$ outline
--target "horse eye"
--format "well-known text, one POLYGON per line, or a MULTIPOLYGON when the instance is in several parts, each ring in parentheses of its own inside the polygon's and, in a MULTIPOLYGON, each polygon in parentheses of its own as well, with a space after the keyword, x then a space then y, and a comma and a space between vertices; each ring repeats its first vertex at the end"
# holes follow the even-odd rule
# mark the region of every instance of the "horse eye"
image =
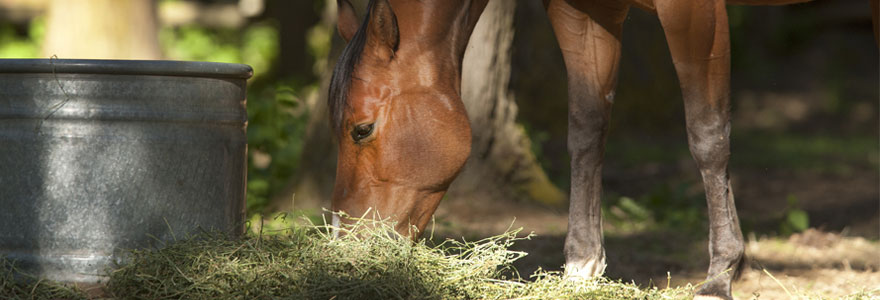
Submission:
POLYGON ((362 125, 358 125, 352 130, 351 135, 354 141, 357 142, 367 137, 372 133, 373 129, 373 124, 360 124, 362 125))

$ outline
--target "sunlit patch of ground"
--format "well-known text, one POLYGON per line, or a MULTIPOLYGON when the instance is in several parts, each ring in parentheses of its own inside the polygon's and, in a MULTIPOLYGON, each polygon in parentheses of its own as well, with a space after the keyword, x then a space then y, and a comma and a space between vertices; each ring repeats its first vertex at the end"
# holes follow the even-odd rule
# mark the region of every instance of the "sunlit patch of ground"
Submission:
MULTIPOLYGON (((810 299, 836 299, 862 292, 866 292, 864 299, 880 299, 880 243, 859 237, 846 237, 836 234, 811 229, 803 233, 794 235, 787 239, 773 238, 752 238, 748 242, 746 251, 749 258, 749 266, 734 286, 734 296, 738 299, 789 299, 799 297, 810 299)), ((703 267, 672 272, 672 286, 690 283, 696 284, 705 278, 703 267)), ((658 286, 666 286, 666 281, 661 275, 654 279, 658 286)), ((706 262, 705 253, 698 261, 706 262)))
POLYGON ((748 241, 747 252, 751 259, 751 269, 747 271, 735 287, 737 297, 747 299, 759 294, 761 299, 780 299, 787 298, 791 295, 810 295, 825 298, 837 298, 860 291, 874 291, 874 297, 880 297, 880 243, 869 241, 860 237, 846 237, 836 234, 811 229, 803 233, 794 235, 787 239, 760 239, 748 241))
MULTIPOLYGON (((809 299, 835 299, 848 296, 853 299, 880 299, 880 242, 858 237, 810 229, 787 238, 749 236, 747 243, 748 267, 734 287, 734 296, 738 299, 788 299, 794 297, 809 299), (867 292, 863 298, 852 297, 859 292, 867 292)), ((476 238, 511 227, 524 227, 524 232, 534 231, 538 236, 526 241, 519 241, 513 249, 530 253, 515 264, 521 275, 526 276, 539 267, 546 270, 560 270, 564 260, 562 252, 567 219, 565 213, 522 203, 500 206, 496 203, 452 200, 441 205, 434 228, 436 236, 467 237, 476 238)), ((671 231, 616 233, 612 227, 610 233, 606 233, 606 245, 609 265, 606 273, 609 277, 634 282, 644 287, 652 286, 667 287, 667 276, 671 277, 670 287, 701 283, 704 279, 708 261, 706 235, 671 231)))
POLYGON ((790 271, 770 272, 770 275, 758 270, 748 270, 741 279, 734 286, 734 296, 738 299, 788 299, 799 297, 810 299, 838 299, 845 296, 850 296, 856 293, 865 292, 866 296, 862 299, 877 299, 880 295, 880 291, 877 287, 880 283, 880 273, 873 271, 861 271, 830 269, 816 269, 807 271, 800 270, 790 271))

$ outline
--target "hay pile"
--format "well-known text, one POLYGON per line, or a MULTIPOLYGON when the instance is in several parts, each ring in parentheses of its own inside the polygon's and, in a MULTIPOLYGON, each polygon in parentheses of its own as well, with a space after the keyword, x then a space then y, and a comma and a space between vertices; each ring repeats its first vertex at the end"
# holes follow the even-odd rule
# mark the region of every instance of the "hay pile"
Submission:
MULTIPOLYGON (((430 241, 410 242, 394 233, 390 224, 363 220, 342 230, 349 233, 334 238, 326 226, 297 226, 275 235, 251 235, 238 240, 212 235, 178 241, 158 250, 134 250, 127 263, 111 273, 107 288, 112 297, 125 299, 431 299, 691 299, 693 288, 642 290, 633 285, 603 279, 575 282, 564 279, 559 273, 539 272, 528 281, 522 280, 511 266, 511 262, 527 254, 507 249, 516 241, 530 236, 518 237, 519 230, 512 230, 497 236, 474 242, 448 240, 438 245, 430 245, 430 241)), ((10 284, 4 279, 0 293, 26 299, 32 298, 27 289, 39 287, 10 284)), ((83 294, 72 291, 68 294, 36 294, 35 299, 83 298, 83 294)))
POLYGON ((40 279, 14 272, 16 269, 15 265, 9 261, 0 256, 0 299, 87 299, 86 294, 76 288, 50 281, 40 279))

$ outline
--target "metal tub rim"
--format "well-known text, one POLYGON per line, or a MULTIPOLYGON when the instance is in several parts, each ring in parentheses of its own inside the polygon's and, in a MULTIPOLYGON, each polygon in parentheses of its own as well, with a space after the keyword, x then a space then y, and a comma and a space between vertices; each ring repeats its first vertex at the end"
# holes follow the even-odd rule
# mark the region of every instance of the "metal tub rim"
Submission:
POLYGON ((0 59, 0 73, 66 73, 89 74, 138 75, 176 76, 221 78, 247 79, 253 76, 253 69, 248 65, 232 63, 162 60, 120 60, 98 59, 0 59))

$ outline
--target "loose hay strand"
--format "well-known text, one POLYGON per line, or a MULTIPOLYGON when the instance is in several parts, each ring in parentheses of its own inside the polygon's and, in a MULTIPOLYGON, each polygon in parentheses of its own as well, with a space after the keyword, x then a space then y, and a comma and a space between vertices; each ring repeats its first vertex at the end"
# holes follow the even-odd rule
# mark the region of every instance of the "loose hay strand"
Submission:
POLYGON ((789 291, 784 284, 783 284, 765 268, 762 268, 762 271, 772 279, 776 284, 780 286, 783 290, 789 297, 790 298, 794 298, 792 294, 789 291))

